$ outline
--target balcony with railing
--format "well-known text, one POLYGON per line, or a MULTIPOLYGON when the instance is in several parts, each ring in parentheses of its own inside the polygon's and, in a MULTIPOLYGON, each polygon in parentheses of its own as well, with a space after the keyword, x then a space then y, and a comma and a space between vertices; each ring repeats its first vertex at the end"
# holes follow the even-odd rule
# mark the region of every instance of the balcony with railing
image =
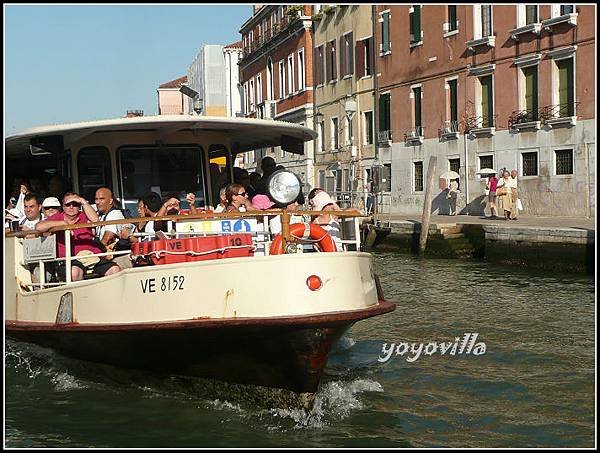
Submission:
POLYGON ((540 115, 539 110, 535 109, 531 109, 527 110, 520 110, 512 112, 508 119, 508 129, 518 132, 524 130, 539 130, 541 127, 540 115))
POLYGON ((474 137, 495 135, 496 124, 497 120, 497 115, 481 115, 479 116, 470 116, 466 117, 465 122, 465 133, 466 133, 474 137))
POLYGON ((285 15, 281 20, 265 30, 263 33, 243 47, 243 53, 242 58, 245 58, 261 48, 283 32, 289 28, 291 32, 291 26, 297 22, 300 24, 300 15, 285 15))
POLYGON ((404 135, 404 140, 406 145, 410 146, 415 145, 419 145, 423 144, 424 140, 424 127, 420 126, 415 126, 415 127, 406 131, 404 135))
POLYGON ((568 127, 575 126, 577 119, 577 109, 580 102, 572 102, 570 103, 565 103, 547 106, 543 107, 540 111, 540 119, 543 124, 550 128, 555 127, 567 126, 568 127))
POLYGON ((392 142, 392 131, 390 130, 383 130, 377 132, 377 137, 379 146, 386 147, 387 147, 391 146, 392 142))
POLYGON ((441 141, 452 140, 458 139, 459 135, 459 126, 458 121, 445 121, 442 127, 438 131, 438 136, 441 141))

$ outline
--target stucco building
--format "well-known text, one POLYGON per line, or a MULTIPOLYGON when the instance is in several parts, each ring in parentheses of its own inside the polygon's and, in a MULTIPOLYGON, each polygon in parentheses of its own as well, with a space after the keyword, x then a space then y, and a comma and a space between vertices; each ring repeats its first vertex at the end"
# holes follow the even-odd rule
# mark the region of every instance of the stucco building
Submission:
POLYGON ((225 46, 221 45, 203 45, 194 59, 188 70, 187 85, 199 94, 195 99, 186 95, 189 111, 195 111, 202 115, 213 116, 240 116, 242 111, 242 100, 239 79, 239 72, 238 63, 242 55, 242 47, 240 41, 225 46))
MULTIPOLYGON (((411 214, 422 213, 429 157, 437 156, 437 176, 450 169, 460 173, 459 212, 481 215, 486 207, 484 194, 485 180, 476 173, 483 168, 518 170, 519 190, 525 214, 545 216, 593 216, 595 212, 595 5, 514 5, 476 4, 472 5, 375 5, 377 92, 377 145, 381 161, 391 163, 391 212, 411 214)), ((434 212, 447 213, 447 203, 440 189, 434 196, 434 212)))
MULTIPOLYGON (((252 16, 239 29, 242 36, 243 57, 239 63, 240 73, 240 83, 242 87, 244 111, 245 117, 264 118, 294 122, 314 129, 313 106, 313 87, 311 17, 311 6, 267 5, 255 5, 252 16)), ((245 154, 245 165, 250 172, 255 169, 264 155, 270 155, 280 164, 293 171, 300 177, 306 187, 312 187, 314 183, 313 161, 314 157, 313 143, 309 142, 304 145, 304 155, 300 156, 285 152, 279 148, 271 148, 245 154)))
POLYGON ((375 155, 374 134, 374 53, 372 5, 316 5, 313 10, 314 62, 314 77, 315 125, 318 135, 315 145, 315 163, 316 185, 354 205, 361 205, 364 186, 370 174, 375 155))
POLYGON ((187 76, 184 76, 159 85, 157 90, 158 108, 158 114, 161 115, 187 114, 192 110, 189 110, 187 98, 179 90, 181 85, 187 82, 187 76))

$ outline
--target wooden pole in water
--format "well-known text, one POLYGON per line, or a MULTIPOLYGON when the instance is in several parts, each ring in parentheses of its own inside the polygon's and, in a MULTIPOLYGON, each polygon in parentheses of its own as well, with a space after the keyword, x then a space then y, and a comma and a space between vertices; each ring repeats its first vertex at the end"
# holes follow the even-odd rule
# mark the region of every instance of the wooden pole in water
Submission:
POLYGON ((419 255, 423 254, 426 246, 429 227, 431 214, 432 201, 432 197, 434 189, 435 173, 435 169, 437 162, 437 156, 430 156, 427 174, 427 182, 423 212, 419 242, 419 255))

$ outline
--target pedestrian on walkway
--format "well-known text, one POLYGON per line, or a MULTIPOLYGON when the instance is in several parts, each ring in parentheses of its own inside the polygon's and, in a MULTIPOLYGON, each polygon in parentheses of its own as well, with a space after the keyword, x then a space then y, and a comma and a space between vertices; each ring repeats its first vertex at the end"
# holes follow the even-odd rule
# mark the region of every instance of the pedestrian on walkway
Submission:
POLYGON ((487 192, 488 190, 488 200, 490 208, 492 220, 497 218, 496 198, 497 198, 496 192, 498 181, 496 174, 490 174, 488 180, 486 187, 487 192))
POLYGON ((456 179, 452 179, 449 185, 448 192, 447 196, 450 207, 450 211, 449 215, 453 216, 457 214, 456 209, 458 193, 459 193, 458 187, 458 183, 456 179))
POLYGON ((510 220, 511 213, 514 206, 514 202, 509 180, 510 176, 508 170, 504 169, 502 173, 502 178, 498 181, 496 189, 496 193, 498 206, 498 209, 502 211, 504 216, 504 220, 510 220))
POLYGON ((518 173, 514 168, 511 172, 510 177, 508 181, 508 184, 512 193, 513 201, 514 201, 513 205, 513 209, 511 211, 511 216, 510 216, 512 220, 517 220, 518 216, 518 211, 522 207, 519 197, 518 199, 518 194, 517 179, 518 173))

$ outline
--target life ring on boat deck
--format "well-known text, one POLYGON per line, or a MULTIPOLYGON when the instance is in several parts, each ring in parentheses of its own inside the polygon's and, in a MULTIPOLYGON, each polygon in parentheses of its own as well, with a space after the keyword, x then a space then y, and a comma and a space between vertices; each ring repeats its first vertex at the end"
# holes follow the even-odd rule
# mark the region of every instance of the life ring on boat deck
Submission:
MULTIPOLYGON (((290 225, 290 234, 301 239, 309 239, 314 242, 321 252, 336 252, 337 250, 334 240, 321 226, 311 223, 296 223, 290 225)), ((273 240, 270 249, 270 254, 273 255, 283 254, 282 239, 282 234, 277 234, 273 240)))

